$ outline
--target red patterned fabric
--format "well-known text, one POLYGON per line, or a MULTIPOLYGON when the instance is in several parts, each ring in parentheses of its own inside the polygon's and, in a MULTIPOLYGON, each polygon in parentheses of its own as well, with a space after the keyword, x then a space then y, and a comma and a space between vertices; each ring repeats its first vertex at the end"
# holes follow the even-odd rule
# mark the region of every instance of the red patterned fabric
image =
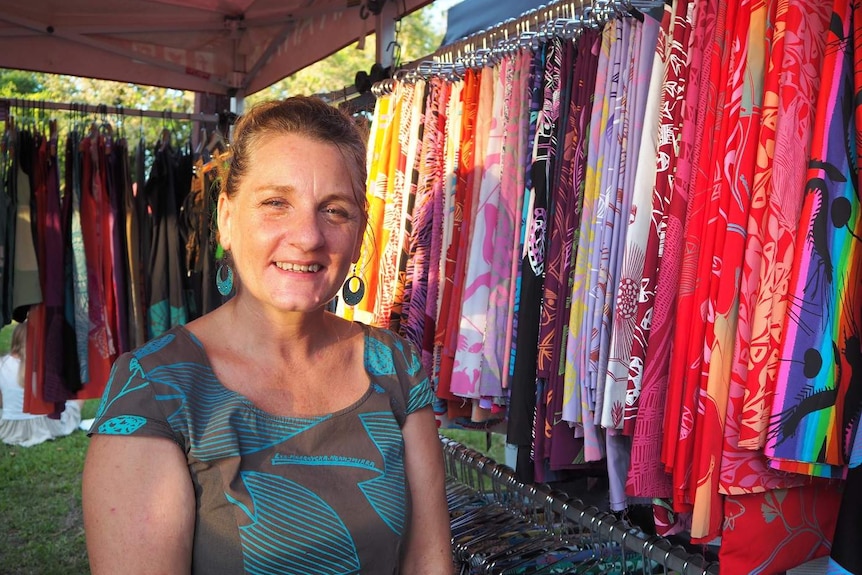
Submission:
POLYGON ((822 482, 815 485, 770 491, 763 493, 734 496, 727 496, 725 503, 726 513, 719 556, 720 572, 730 574, 773 575, 798 566, 812 559, 828 555, 835 528, 842 493, 835 485, 822 482))

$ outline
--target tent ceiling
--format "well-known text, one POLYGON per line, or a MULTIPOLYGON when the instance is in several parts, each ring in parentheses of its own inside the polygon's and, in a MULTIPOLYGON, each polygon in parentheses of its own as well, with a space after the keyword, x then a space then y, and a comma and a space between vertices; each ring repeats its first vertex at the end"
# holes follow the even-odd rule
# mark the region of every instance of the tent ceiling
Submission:
MULTIPOLYGON (((253 93, 274 83, 356 41, 360 36, 374 31, 377 18, 353 0, 0 0, 0 67, 82 76, 220 94, 253 93)), ((383 16, 399 17, 427 4, 432 0, 391 0, 384 5, 383 16)))

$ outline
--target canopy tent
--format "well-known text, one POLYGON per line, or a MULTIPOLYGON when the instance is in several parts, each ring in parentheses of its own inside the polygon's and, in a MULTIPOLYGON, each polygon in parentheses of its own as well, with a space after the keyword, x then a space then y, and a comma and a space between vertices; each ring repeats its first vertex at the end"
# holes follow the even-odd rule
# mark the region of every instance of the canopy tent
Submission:
POLYGON ((335 52, 372 32, 378 31, 378 61, 388 45, 386 38, 394 28, 395 20, 433 1, 425 0, 0 0, 0 67, 97 78, 239 97, 258 91, 335 52))

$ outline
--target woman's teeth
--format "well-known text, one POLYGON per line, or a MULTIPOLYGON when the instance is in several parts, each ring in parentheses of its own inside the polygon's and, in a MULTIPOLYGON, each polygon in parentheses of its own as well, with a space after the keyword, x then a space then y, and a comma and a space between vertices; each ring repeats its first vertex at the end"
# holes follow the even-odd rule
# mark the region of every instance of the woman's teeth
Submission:
POLYGON ((286 271, 303 272, 315 272, 319 271, 322 267, 318 264, 304 265, 299 265, 290 263, 282 262, 276 262, 276 266, 281 269, 286 271))

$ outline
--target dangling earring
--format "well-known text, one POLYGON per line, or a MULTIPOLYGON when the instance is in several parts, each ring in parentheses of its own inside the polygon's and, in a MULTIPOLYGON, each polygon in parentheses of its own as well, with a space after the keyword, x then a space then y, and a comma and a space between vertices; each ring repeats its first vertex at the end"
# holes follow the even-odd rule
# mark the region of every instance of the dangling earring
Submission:
POLYGON ((365 291, 365 284, 361 277, 358 276, 356 272, 356 267, 354 263, 352 275, 343 283, 342 294, 343 301, 350 306, 355 306, 363 299, 365 291), (356 290, 353 289, 352 284, 356 284, 356 290))
POLYGON ((233 271, 230 265, 223 261, 218 268, 216 276, 216 284, 218 292, 223 296, 226 297, 232 292, 234 276, 233 271))

